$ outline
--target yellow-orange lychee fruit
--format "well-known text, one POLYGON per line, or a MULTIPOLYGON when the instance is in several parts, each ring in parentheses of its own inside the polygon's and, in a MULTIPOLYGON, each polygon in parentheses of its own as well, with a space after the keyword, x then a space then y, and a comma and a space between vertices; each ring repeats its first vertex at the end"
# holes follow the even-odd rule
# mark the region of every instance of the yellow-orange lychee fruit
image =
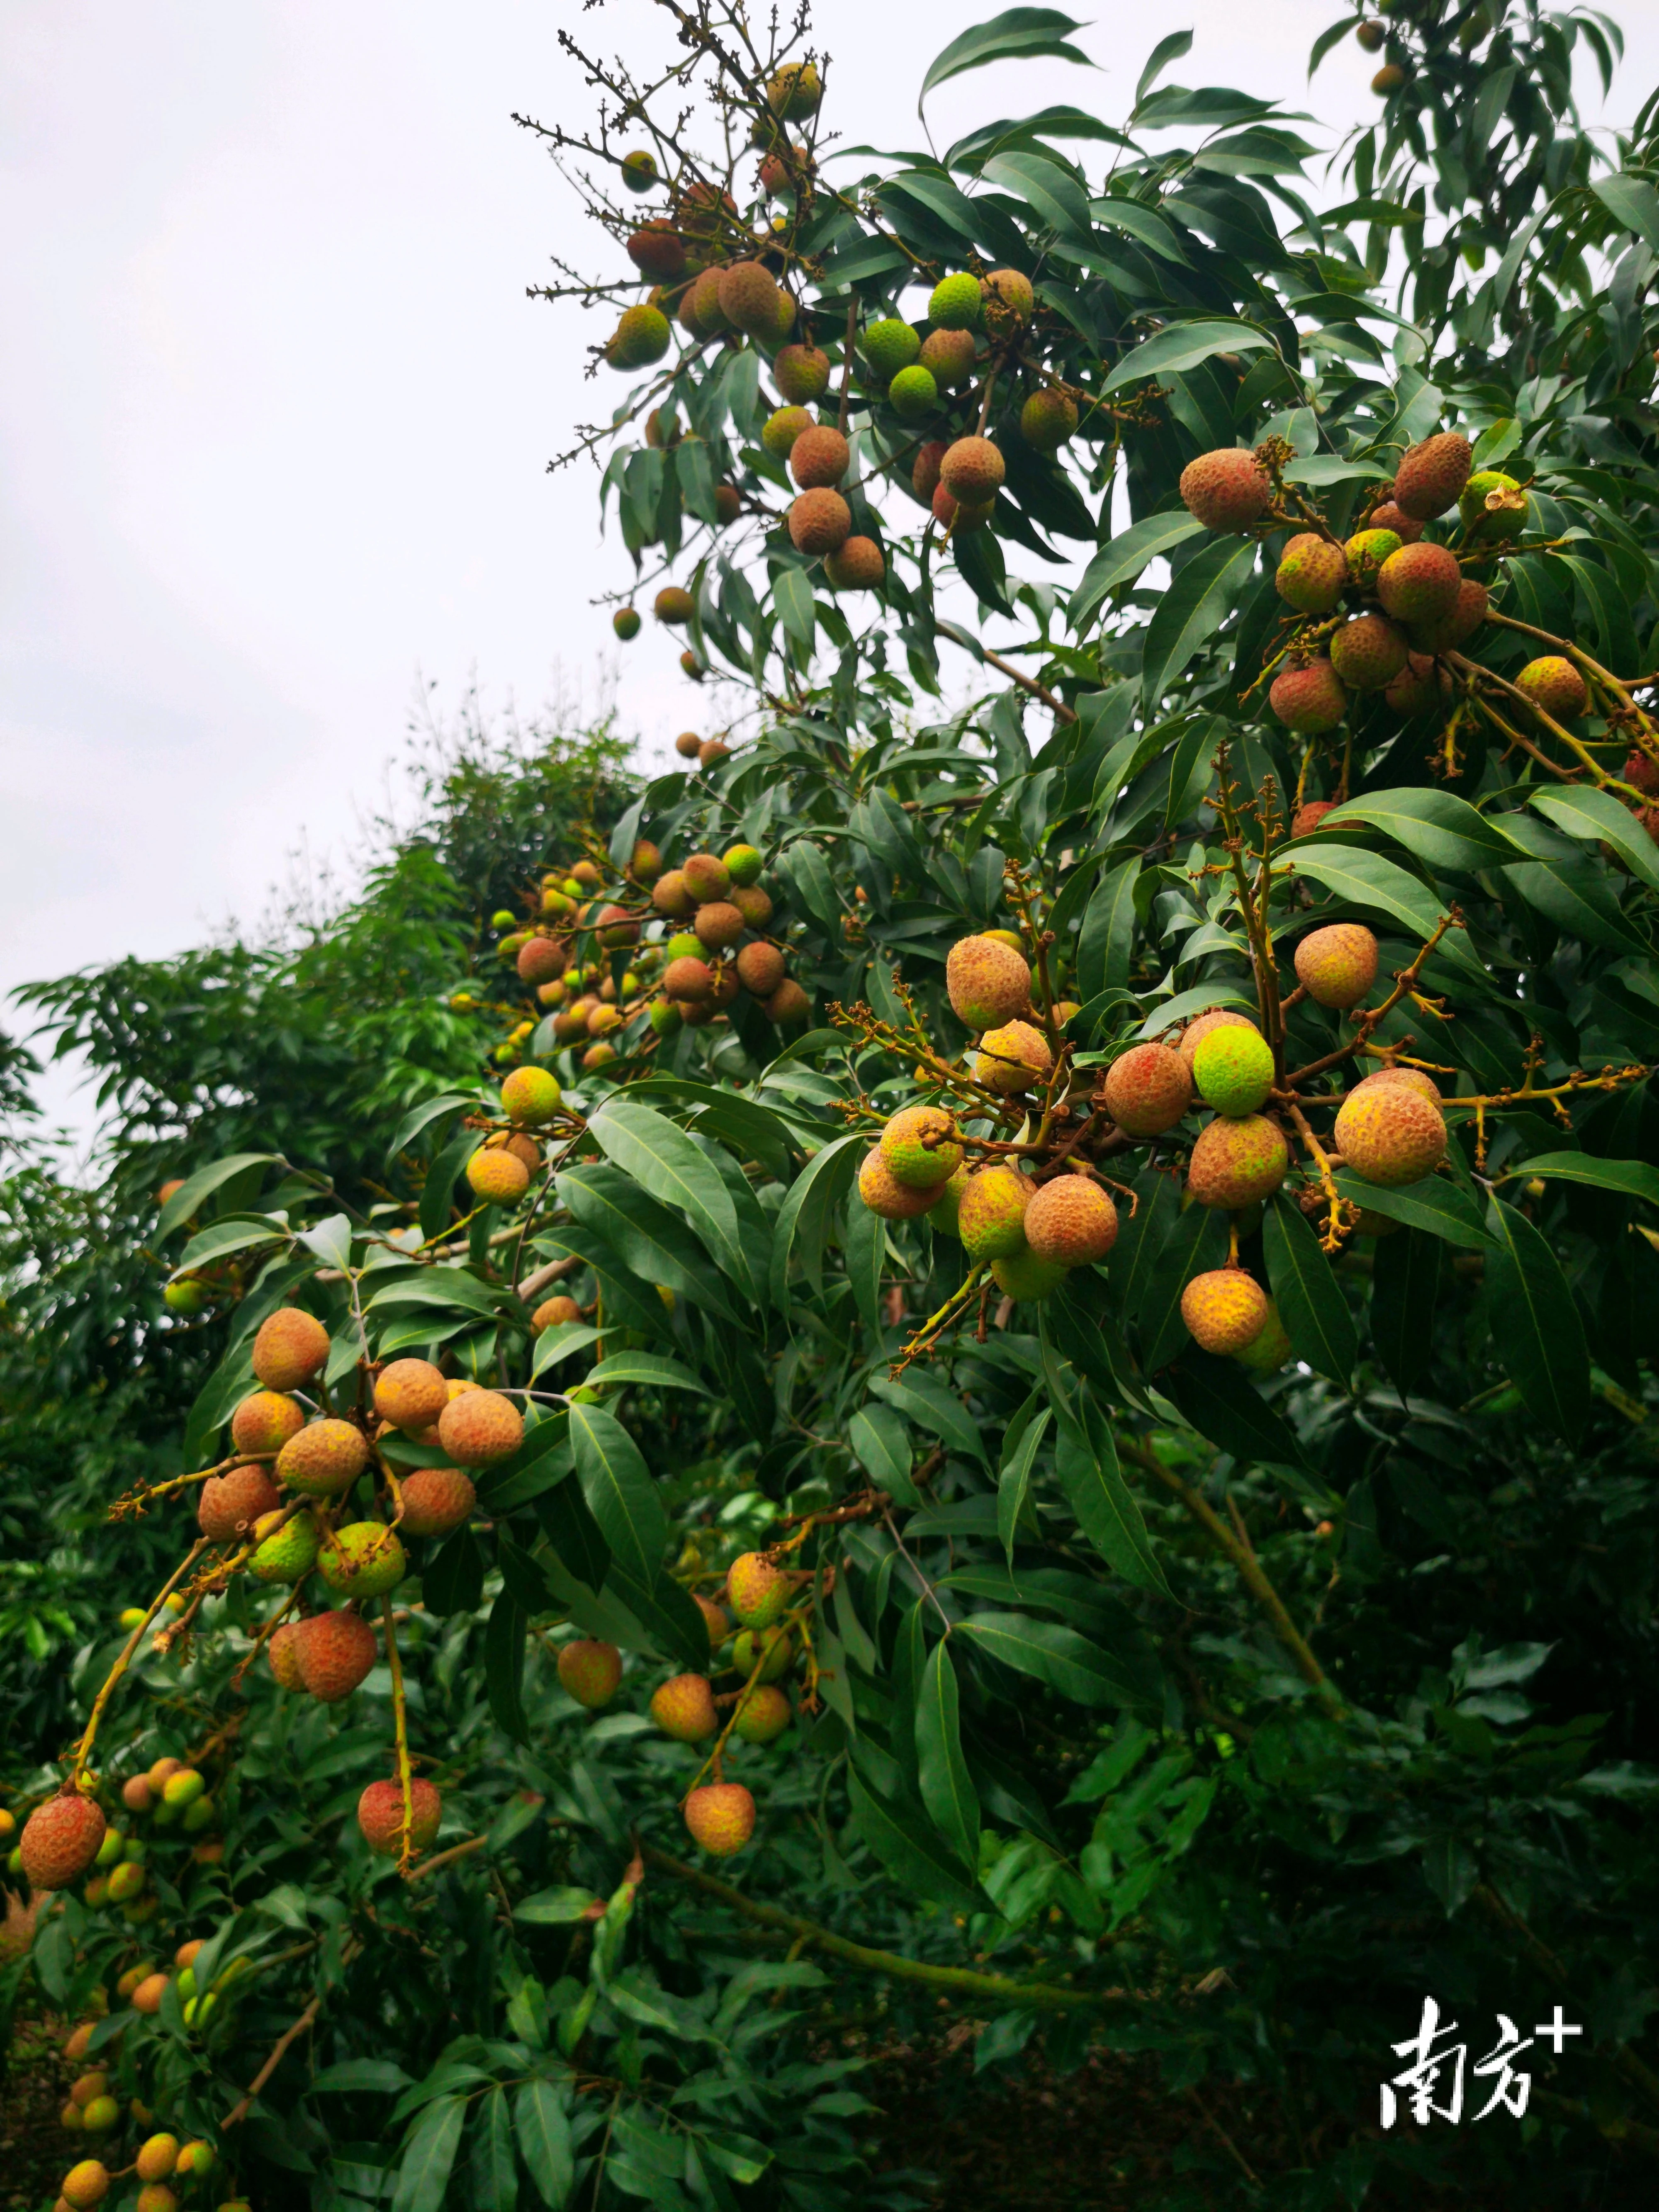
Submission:
POLYGON ((1069 1268, 1097 1263, 1112 1249, 1120 1227, 1115 1202, 1104 1189, 1084 1175, 1067 1172, 1039 1187, 1024 1212, 1024 1225, 1027 1246, 1036 1258, 1069 1268))
POLYGON ((361 1615, 348 1608, 316 1614, 305 1621, 294 1647, 303 1688, 321 1701, 333 1704, 349 1696, 368 1677, 378 1658, 378 1646, 374 1630, 361 1615))
POLYGON ((693 1599, 704 1620, 711 1650, 714 1650, 725 1638, 730 1630, 731 1623, 723 1608, 712 1600, 699 1593, 693 1592, 693 1599))
POLYGON ((660 1729, 674 1740, 688 1743, 705 1742, 717 1734, 720 1724, 710 1684, 704 1676, 684 1673, 660 1685, 650 1700, 650 1717, 660 1729))
POLYGON ((255 1376, 270 1391, 288 1392, 309 1381, 327 1359, 330 1348, 328 1332, 314 1316, 299 1308, 282 1308, 267 1317, 256 1334, 252 1358, 255 1376))
POLYGON ((824 573, 828 581, 836 591, 873 590, 880 587, 885 577, 885 562, 878 542, 866 535, 850 535, 838 550, 825 556, 824 573))
POLYGON ((1373 509, 1369 520, 1369 526, 1390 532, 1404 544, 1416 543, 1423 538, 1425 525, 1423 520, 1407 514, 1393 500, 1387 500, 1373 509))
POLYGON ((662 988, 669 999, 696 1005, 708 1000, 714 988, 713 974, 707 963, 694 956, 684 955, 670 962, 662 975, 662 988))
POLYGON ((1408 515, 1425 522, 1443 514, 1459 499, 1469 479, 1474 452, 1468 440, 1457 433, 1442 432, 1407 450, 1397 469, 1393 492, 1394 501, 1408 515))
POLYGON ((33 1890, 57 1891, 65 1888, 91 1866, 105 1838, 106 1823, 96 1801, 76 1791, 59 1792, 35 1808, 26 1823, 19 1845, 22 1871, 33 1890))
POLYGON ((1248 530, 1265 514, 1271 502, 1271 487, 1267 475, 1247 448, 1216 449, 1195 459, 1184 468, 1179 483, 1180 496, 1192 515, 1207 529, 1236 533, 1248 530))
POLYGON ((134 2212, 178 2212, 179 2200, 173 2191, 163 2183, 148 2183, 138 2190, 134 2203, 134 2212))
POLYGON ((598 1711, 611 1701, 620 1683, 623 1660, 618 1647, 607 1642, 580 1638, 562 1645, 559 1650, 556 1665, 560 1684, 574 1700, 589 1711, 598 1711))
POLYGON ((1336 631, 1330 642, 1330 664, 1345 687, 1363 691, 1384 689, 1407 665, 1407 646, 1404 635, 1383 615, 1366 612, 1352 618, 1336 631))
POLYGON ((800 431, 792 444, 789 458, 790 472, 800 490, 832 489, 841 483, 850 463, 850 447, 845 436, 831 425, 813 425, 800 431))
POLYGON ((77 2212, 88 2212, 104 2200, 111 2185, 111 2177, 102 2164, 94 2159, 79 2161, 70 2170, 60 2186, 62 2198, 77 2212))
POLYGON ((841 495, 831 489, 822 488, 803 492, 791 503, 787 519, 790 538, 797 550, 811 556, 836 553, 846 542, 851 532, 851 510, 841 495))
POLYGON ((927 1211, 939 1195, 939 1184, 918 1188, 897 1182, 878 1146, 866 1155, 860 1169, 857 1188, 860 1198, 867 1209, 884 1220, 910 1219, 927 1211))
POLYGON ((1401 546, 1383 561, 1376 576, 1377 594, 1386 611, 1400 622, 1433 623, 1448 617, 1456 606, 1463 576, 1458 560, 1446 547, 1432 542, 1401 546))
POLYGON ((1353 1088, 1356 1092, 1386 1084, 1402 1085, 1415 1091, 1439 1109, 1442 1103, 1442 1092, 1425 1070, 1408 1066, 1392 1066, 1382 1068, 1365 1076, 1353 1088))
POLYGON ((1000 1163, 970 1173, 959 1200, 957 1232, 971 1258, 977 1260, 996 1260, 1025 1249, 1024 1218, 1036 1192, 1030 1179, 1008 1165, 1000 1163))
POLYGON ((179 2146, 179 2138, 169 2133, 159 2133, 149 2138, 138 2149, 135 2161, 135 2171, 139 2180, 146 2184, 164 2182, 172 2175, 177 2165, 179 2146))
POLYGON ((1347 695, 1329 659, 1316 659, 1304 666, 1287 668, 1276 677, 1269 690, 1269 705, 1273 714, 1288 728, 1301 735, 1323 734, 1336 727, 1347 712, 1347 695))
POLYGON ((1413 1086, 1396 1083, 1359 1085, 1338 1110, 1334 1129, 1335 1142, 1348 1168, 1365 1181, 1389 1188, 1411 1184, 1431 1174, 1444 1158, 1448 1135, 1442 1112, 1413 1086))
POLYGON ((438 1367, 425 1360, 408 1357, 392 1361, 384 1369, 374 1384, 374 1401, 377 1413, 399 1429, 418 1431, 438 1419, 448 1401, 447 1381, 438 1367))
POLYGON ((757 260, 743 260, 730 264, 720 272, 719 296, 722 313, 732 328, 750 335, 771 335, 778 330, 781 301, 779 289, 769 271, 757 260))
POLYGON ((762 1682, 741 1692, 734 1719, 734 1731, 744 1741, 762 1746, 774 1741, 787 1729, 793 1714, 787 1694, 775 1686, 762 1682))
POLYGON ((990 272, 979 282, 983 308, 989 310, 994 319, 998 312, 1025 321, 1031 317, 1035 306, 1035 292, 1030 278, 1021 270, 1000 268, 990 272))
POLYGON ((148 1975, 136 1984, 131 1994, 131 2002, 133 2008, 142 2015, 153 2016, 158 2013, 170 1978, 162 1972, 156 1972, 148 1975))
POLYGON ((1259 1335, 1267 1318, 1269 1303, 1265 1291, 1242 1268, 1228 1267, 1200 1273, 1185 1285, 1180 1302, 1182 1318, 1192 1337, 1203 1350, 1222 1356, 1236 1356, 1259 1335))
POLYGON ((1190 1077, 1197 1048, 1205 1037, 1218 1028, 1236 1026, 1255 1030, 1255 1026, 1246 1016, 1229 1009, 1215 1009, 1200 1015, 1186 1027, 1179 1038, 1177 1049, 1190 1077))
POLYGON ((1012 1097, 1045 1082, 1054 1068, 1053 1054, 1042 1033, 1030 1024, 1015 1020, 984 1034, 971 1067, 975 1080, 1001 1096, 1012 1097))
POLYGON ((695 933, 706 950, 717 952, 732 945, 743 935, 745 925, 741 910, 728 901, 710 901, 698 906, 693 925, 695 933))
POLYGON ((1259 1115, 1235 1120, 1218 1115, 1200 1133, 1188 1162, 1188 1188, 1197 1203, 1234 1212, 1265 1198, 1279 1188, 1289 1167, 1289 1155, 1284 1136, 1274 1122, 1259 1115))
POLYGON ((789 1575, 757 1552, 740 1554, 728 1569, 726 1587, 726 1599, 739 1626, 755 1630, 769 1626, 786 1611, 793 1585, 789 1575))
POLYGON ((530 1184, 530 1171, 522 1161, 504 1147, 486 1146, 475 1152, 466 1164, 465 1176, 475 1195, 483 1202, 509 1205, 522 1196, 530 1184))
POLYGON ((559 1294, 539 1304, 532 1316, 532 1329, 538 1335, 551 1328, 579 1323, 581 1317, 581 1308, 576 1300, 564 1294, 559 1294))
POLYGON ((305 1410, 290 1396, 263 1389, 243 1400, 236 1407, 231 1421, 231 1441, 236 1451, 254 1455, 275 1454, 306 1424, 305 1410))
POLYGON ((1255 1027, 1224 1024, 1211 1030, 1196 1044, 1192 1059, 1193 1079, 1200 1096, 1218 1113, 1235 1119, 1255 1114, 1270 1096, 1276 1076, 1273 1049, 1255 1027))
MULTIPOLYGON (((545 1068, 526 1065, 512 1070, 502 1082, 501 1095, 502 1109, 512 1120, 538 1127, 553 1118, 562 1104, 562 1091, 556 1078, 545 1068)), ((655 869, 641 874, 640 855, 642 851, 655 854, 655 847, 636 846, 630 872, 641 884, 653 881, 655 869)))
POLYGON ((879 1146, 880 1158, 893 1177, 901 1184, 926 1193, 929 1205, 938 1194, 939 1186, 953 1174, 963 1158, 953 1116, 946 1109, 933 1105, 905 1109, 891 1116, 884 1128, 879 1146))
POLYGON ((282 1623, 273 1632, 266 1646, 267 1657, 272 1672, 282 1688, 292 1691, 303 1690, 305 1684, 299 1665, 298 1650, 301 1632, 306 1625, 301 1620, 282 1623))
POLYGON ((757 1815, 754 1797, 744 1786, 733 1784, 711 1784, 690 1791, 683 1807, 687 1827, 696 1844, 714 1856, 729 1856, 742 1850, 753 1836, 757 1815))
POLYGON ((1129 1135, 1152 1136, 1164 1133, 1180 1121, 1190 1105, 1194 1090, 1188 1065, 1179 1052, 1162 1043, 1146 1042, 1133 1046, 1111 1064, 1105 1077, 1105 1103, 1114 1121, 1129 1135))
POLYGON ((1375 982, 1378 963, 1378 943, 1371 930, 1357 923, 1336 923, 1317 929, 1298 941, 1293 957, 1298 981, 1310 998, 1322 1006, 1344 1012, 1360 1002, 1375 982))
POLYGON ((1285 546, 1275 574, 1275 586, 1280 597, 1299 611, 1314 615, 1328 613, 1337 605, 1348 581, 1347 560, 1342 547, 1316 533, 1305 532, 1292 537, 1285 546))
POLYGON ((277 1509, 282 1500, 264 1467, 250 1465, 233 1468, 222 1476, 210 1478, 203 1486, 198 1502, 198 1519, 203 1533, 215 1545, 226 1546, 248 1533, 263 1516, 277 1509))
POLYGON ((1006 466, 1002 454, 991 440, 976 434, 955 440, 947 448, 940 461, 940 484, 949 495, 962 504, 983 507, 991 501, 1005 480, 1006 466))
POLYGON ((310 1423, 284 1446, 276 1462, 276 1479, 290 1489, 309 1497, 335 1497, 348 1490, 369 1463, 369 1445, 360 1430, 344 1420, 327 1416, 310 1423))
POLYGON ((1582 674, 1573 664, 1562 656, 1548 655, 1534 659, 1523 667, 1514 682, 1531 703, 1558 723, 1571 722, 1583 714, 1589 704, 1589 691, 1582 674))
MULTIPOLYGON (((371 1784, 362 1792, 357 1807, 358 1826, 371 1850, 380 1856, 396 1856, 400 1852, 405 1810, 403 1785, 398 1779, 387 1779, 371 1784)), ((428 1848, 436 1837, 441 1820, 441 1796, 434 1784, 416 1776, 411 1779, 410 1832, 413 1848, 418 1851, 428 1848)))
POLYGON ((523 1419, 511 1400, 496 1392, 477 1389, 450 1401, 438 1421, 440 1446, 459 1468, 489 1466, 511 1456, 523 1442, 523 1419))
POLYGON ((470 1478, 459 1469, 445 1468, 421 1468, 404 1477, 401 1485, 402 1519, 398 1525, 402 1534, 413 1537, 436 1537, 448 1534, 467 1520, 476 1504, 476 1488, 470 1478))
POLYGON ((769 998, 785 980, 786 966, 783 953, 774 945, 757 940, 744 946, 736 957, 736 969, 740 983, 754 996, 764 1000, 769 998))
POLYGON ((1266 1320, 1258 1333, 1233 1357, 1251 1373, 1265 1375, 1278 1371, 1291 1356, 1292 1346, 1275 1304, 1269 1298, 1266 1320))
POLYGON ((946 961, 946 990, 953 1010, 969 1028, 979 1032, 997 1028, 1030 1010, 1031 972, 1021 952, 983 933, 958 939, 951 948, 946 961))

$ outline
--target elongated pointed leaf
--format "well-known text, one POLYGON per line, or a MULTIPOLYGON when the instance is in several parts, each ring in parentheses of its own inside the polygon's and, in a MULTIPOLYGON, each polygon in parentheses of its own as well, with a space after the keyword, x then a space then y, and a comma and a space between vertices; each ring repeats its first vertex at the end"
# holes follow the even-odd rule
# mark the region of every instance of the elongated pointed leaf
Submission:
POLYGON ((398 2164, 397 2183, 392 2203, 392 2212, 441 2212, 467 2114, 466 2100, 458 2094, 441 2097, 426 2107, 410 2132, 398 2164))
POLYGON ((1218 353, 1271 349, 1272 341, 1266 334, 1243 323, 1208 320, 1173 324, 1136 347, 1121 359, 1101 388, 1105 396, 1144 380, 1193 368, 1218 353))
POLYGON ((848 1441, 872 1483, 908 1507, 918 1507, 922 1500, 911 1476, 911 1446, 902 1417, 889 1405, 878 1403, 857 1409, 848 1424, 848 1441))
POLYGON ((1190 1345, 1159 1385, 1194 1429, 1242 1462, 1276 1464, 1308 1471, 1298 1439, 1283 1417, 1258 1394, 1243 1370, 1230 1359, 1215 1357, 1190 1345))
POLYGON ((612 1096, 589 1121, 589 1132, 614 1164, 633 1176, 648 1194, 685 1218, 727 1275, 742 1287, 750 1287, 750 1270, 743 1254, 738 1217, 732 1200, 712 1163, 684 1129, 652 1109, 612 1096))
POLYGON ((199 1170, 185 1179, 162 1207, 155 1230, 157 1242, 164 1242, 178 1226, 190 1219, 209 1197, 228 1182, 252 1169, 265 1165, 283 1164, 280 1155, 269 1153, 249 1153, 229 1156, 199 1170))
MULTIPOLYGON (((1382 830, 1431 867, 1449 868, 1467 872, 1512 862, 1521 855, 1501 821, 1484 817, 1466 801, 1443 789, 1407 787, 1373 793, 1345 802, 1322 818, 1318 829, 1321 836, 1347 823, 1370 824, 1382 830)), ((1300 860, 1303 847, 1291 848, 1300 860)))
POLYGON ((1170 1593, 1152 1545, 1140 1506, 1123 1478, 1110 1424, 1088 1388, 1079 1393, 1079 1419, 1062 1423, 1056 1443, 1056 1468, 1060 1484, 1087 1540, 1124 1580, 1167 1596, 1170 1593))
POLYGON ((1219 538, 1199 551, 1181 570, 1161 598, 1146 634, 1142 687, 1143 708, 1151 715, 1165 692, 1221 626, 1255 563, 1256 550, 1253 541, 1219 538))
POLYGON ((469 2165, 472 2198, 477 2212, 514 2212, 518 2195, 518 2172, 511 2113, 506 2088, 499 2085, 488 2092, 476 2109, 469 2165))
POLYGON ((1408 1397, 1427 1371, 1432 1352, 1436 1306, 1442 1265, 1441 1240, 1419 1230, 1405 1229, 1376 1239, 1370 1316, 1373 1341, 1383 1365, 1402 1397, 1408 1397))
POLYGON ((869 1145, 867 1137, 856 1133, 839 1138, 818 1151, 791 1186, 777 1214, 772 1249, 770 1289, 773 1304, 787 1311, 788 1273, 792 1261, 799 1261, 814 1291, 823 1289, 823 1251, 842 1199, 869 1145))
POLYGON ((1494 1197, 1488 1200, 1486 1217, 1492 1241, 1487 1249, 1486 1273, 1494 1346, 1501 1364, 1531 1413, 1556 1434, 1572 1443, 1581 1432, 1589 1406, 1589 1361, 1579 1312, 1555 1255, 1539 1231, 1515 1209, 1494 1197))
POLYGON ((983 1909, 985 1900, 962 1863, 931 1826, 897 1799, 880 1796, 866 1785, 855 1765, 848 1770, 848 1789, 854 1822, 859 1832, 884 1869, 901 1886, 957 1911, 970 1912, 983 1909))
POLYGON ((1273 1297, 1297 1357, 1345 1389, 1348 1387, 1358 1347, 1354 1326, 1344 1293, 1314 1231, 1300 1208, 1280 1194, 1273 1200, 1263 1224, 1265 1254, 1273 1297))
POLYGON ((1067 35, 1084 26, 1054 9, 1018 6, 958 34, 932 62, 921 84, 917 112, 920 116, 928 92, 955 76, 1004 58, 1056 58, 1091 66, 1088 55, 1067 42, 1067 35))
POLYGON ((1359 1206, 1466 1249, 1484 1251, 1490 1242, 1479 1207, 1465 1189, 1443 1176, 1430 1176, 1415 1184, 1391 1188, 1375 1186, 1348 1172, 1339 1172, 1335 1178, 1339 1194, 1359 1206))
POLYGON ((570 2200, 576 2182, 568 2118, 560 2097, 550 2082, 533 2079, 520 2087, 514 2100, 514 2113, 520 2152, 529 2176, 550 2212, 559 2212, 570 2200))
POLYGON ((961 1746, 958 1687, 946 1638, 935 1645, 924 1667, 916 1706, 915 1729, 920 1794, 930 1817, 964 1867, 977 1865, 981 1811, 961 1746))
POLYGON ((999 1536, 1011 1565, 1017 1533, 1027 1504, 1032 1467, 1052 1416, 1051 1409, 1044 1408, 1028 1422, 1013 1447, 1006 1455, 999 1478, 997 1515, 999 1536))
POLYGON ((666 1520, 647 1466, 631 1437, 614 1416, 594 1406, 574 1403, 569 1407, 571 1439, 582 1494, 614 1558, 648 1591, 656 1583, 667 1534, 666 1520))
POLYGON ((1146 1705, 1148 1685, 1141 1674, 1124 1665, 1117 1656, 1067 1627, 1017 1613, 989 1611, 974 1613, 960 1622, 955 1633, 1002 1662, 1042 1682, 1073 1702, 1093 1708, 1146 1705))
POLYGON ((1560 1152, 1538 1156, 1505 1169, 1504 1181, 1508 1184, 1535 1177, 1565 1181, 1639 1197, 1659 1206, 1659 1169, 1646 1162, 1604 1159, 1578 1152, 1560 1152))

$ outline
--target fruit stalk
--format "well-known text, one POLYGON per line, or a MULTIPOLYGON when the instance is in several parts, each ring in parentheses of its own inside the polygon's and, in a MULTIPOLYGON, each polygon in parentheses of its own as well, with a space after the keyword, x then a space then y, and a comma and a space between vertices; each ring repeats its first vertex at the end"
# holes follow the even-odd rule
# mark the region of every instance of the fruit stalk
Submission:
POLYGON ((76 1788, 88 1763, 103 1716, 143 1636, 167 1599, 209 1544, 204 1535, 198 1539, 187 1555, 152 1601, 143 1620, 131 1632, 95 1697, 88 1721, 78 1744, 70 1778, 70 1785, 76 1788))
POLYGON ((381 1604, 387 1659, 392 1680, 397 1771, 401 1790, 403 1808, 398 1869, 406 1881, 410 1877, 414 1856, 412 1837, 413 1818, 412 1771, 408 1742, 406 1696, 390 1593, 382 1593, 381 1604))

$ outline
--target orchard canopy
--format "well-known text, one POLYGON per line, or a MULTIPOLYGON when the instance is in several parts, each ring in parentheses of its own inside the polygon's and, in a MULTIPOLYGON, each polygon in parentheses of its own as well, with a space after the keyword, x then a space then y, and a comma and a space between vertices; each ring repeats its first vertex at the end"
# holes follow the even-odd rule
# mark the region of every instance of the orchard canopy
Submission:
MULTIPOLYGON (((161 1189, 139 1362, 184 1339, 204 1355, 162 1458, 118 1471, 106 1503, 153 1582, 76 1660, 78 1734, 15 1784, 40 1987, 101 2073, 65 2124, 71 2206, 228 2172, 258 2205, 919 2206, 926 2179, 882 2160, 847 2022, 962 2008, 982 2069, 1157 2051, 1165 2096, 1231 2101, 1144 2204, 1635 2203, 1659 2151, 1659 2075, 1643 2053, 1655 1929, 1655 1312, 1659 1310, 1659 583, 1654 411, 1659 162, 1650 100, 1626 137, 1581 126, 1573 88, 1617 60, 1615 25, 1524 0, 1410 0, 1330 27, 1378 57, 1371 109, 1331 157, 1295 106, 1174 82, 1189 33, 1156 44, 1126 113, 1100 115, 1085 25, 1032 7, 962 30, 927 70, 910 149, 847 145, 833 27, 667 0, 659 67, 642 76, 563 32, 580 126, 521 116, 592 219, 584 261, 537 291, 592 361, 597 422, 562 436, 556 495, 598 480, 618 639, 683 659, 689 730, 673 773, 562 786, 504 872, 480 862, 428 999, 454 1030, 379 1113, 376 1154, 347 1169, 264 1139, 257 1086, 229 1148, 129 1117, 124 1162, 161 1189), (1476 2038, 1562 2004, 1585 2032, 1531 2052, 1532 2101, 1471 2133, 1377 2101, 1431 1994, 1476 2038), (1078 99, 934 146, 932 96, 957 76, 1036 58, 1078 64, 1078 99), (199 2151, 133 2164, 161 2134, 199 2151)), ((85 986, 39 994, 68 1043, 91 1037, 85 986)))

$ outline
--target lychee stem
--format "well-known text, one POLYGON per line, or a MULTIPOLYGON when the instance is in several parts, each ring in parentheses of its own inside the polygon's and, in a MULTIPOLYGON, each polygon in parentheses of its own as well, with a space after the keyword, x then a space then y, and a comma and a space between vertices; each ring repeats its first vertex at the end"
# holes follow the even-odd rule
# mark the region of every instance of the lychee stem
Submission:
POLYGON ((386 1654, 392 1684, 398 1774, 402 1793, 403 1808, 398 1870, 407 1881, 414 1858, 413 1840, 412 1768, 409 1752, 405 1689, 390 1594, 382 1594, 381 1603, 386 1654))
POLYGON ((96 1696, 86 1727, 79 1741, 67 1786, 78 1790, 94 1745, 100 1723, 116 1687, 126 1670, 143 1636, 168 1597, 190 1571, 210 1541, 205 1535, 198 1538, 189 1553, 152 1601, 143 1620, 133 1629, 96 1696))

